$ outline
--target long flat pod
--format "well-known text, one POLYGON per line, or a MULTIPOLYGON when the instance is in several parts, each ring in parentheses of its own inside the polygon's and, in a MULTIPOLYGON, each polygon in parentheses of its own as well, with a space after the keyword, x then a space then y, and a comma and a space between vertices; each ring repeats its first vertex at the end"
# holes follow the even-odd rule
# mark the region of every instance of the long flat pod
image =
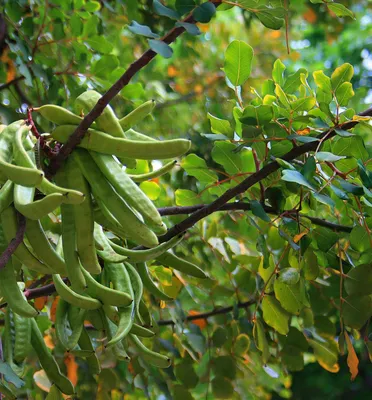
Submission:
POLYGON ((133 300, 129 293, 122 292, 105 286, 96 281, 89 273, 82 268, 83 274, 86 280, 87 286, 85 290, 88 295, 100 300, 104 304, 112 305, 120 307, 125 307, 131 304, 133 300))
POLYGON ((46 236, 45 232, 39 220, 27 220, 26 227, 26 234, 27 238, 33 249, 37 257, 41 260, 52 269, 56 272, 61 274, 66 275, 67 272, 66 265, 63 259, 52 246, 50 242, 46 236))
POLYGON ((140 276, 143 283, 144 288, 145 288, 152 294, 157 298, 158 298, 165 301, 169 301, 173 300, 172 298, 159 289, 153 281, 148 270, 146 263, 135 263, 136 269, 140 276))
MULTIPOLYGON (((27 137, 28 132, 20 129, 16 131, 14 139, 14 158, 18 164, 24 167, 28 168, 32 168, 37 169, 36 165, 35 156, 32 152, 27 151, 24 146, 24 142, 31 142, 32 145, 31 139, 27 137)), ((81 203, 84 199, 83 193, 70 189, 58 186, 51 182, 44 176, 41 182, 37 187, 40 191, 46 195, 52 194, 59 193, 63 195, 63 203, 72 204, 77 204, 81 203)))
POLYGON ((52 212, 62 204, 64 199, 63 195, 59 193, 50 194, 44 197, 39 200, 34 200, 35 187, 28 187, 16 184, 14 186, 14 205, 17 210, 22 214, 28 218, 34 220, 38 220, 52 212))
POLYGON ((145 359, 151 364, 160 368, 167 368, 170 366, 171 362, 170 358, 163 355, 155 352, 149 349, 145 346, 143 344, 138 338, 137 336, 133 334, 129 334, 129 337, 131 341, 136 348, 143 357, 145 359))
POLYGON ((119 222, 122 229, 128 232, 128 236, 138 243, 140 243, 148 247, 153 247, 157 245, 158 241, 156 235, 145 225, 135 215, 107 181, 100 170, 91 157, 88 152, 77 148, 70 156, 76 160, 81 170, 91 187, 95 197, 99 197, 101 201, 105 203, 108 208, 119 222))
POLYGON ((27 130, 31 129, 18 121, 6 127, 0 136, 0 170, 3 176, 5 176, 13 182, 26 186, 35 186, 41 183, 44 173, 34 168, 27 168, 22 166, 11 164, 13 156, 13 143, 15 134, 18 129, 27 130))
POLYGON ((142 174, 128 174, 128 175, 133 181, 138 182, 143 182, 152 179, 157 178, 169 172, 176 165, 177 161, 178 160, 174 160, 168 163, 167 163, 160 168, 151 172, 142 174))
POLYGON ((65 375, 61 373, 60 369, 55 359, 48 349, 46 345, 43 337, 34 318, 31 321, 31 343, 39 359, 40 363, 49 379, 53 383, 64 393, 68 395, 74 394, 74 388, 71 382, 65 375))
POLYGON ((11 180, 7 180, 0 190, 0 214, 5 209, 10 206, 13 201, 13 190, 14 184, 11 180))
POLYGON ((53 274, 53 281, 57 292, 63 300, 64 300, 68 303, 79 307, 83 309, 92 310, 100 308, 102 304, 99 300, 77 293, 64 283, 64 282, 59 274, 53 274))
POLYGON ((117 253, 127 257, 127 261, 132 262, 145 262, 154 259, 162 254, 168 250, 176 246, 183 238, 185 234, 181 234, 171 239, 167 242, 162 243, 155 247, 151 249, 141 250, 136 250, 128 249, 118 245, 113 242, 109 240, 109 243, 113 249, 117 253))
POLYGON ((141 214, 146 222, 159 228, 163 227, 163 223, 161 217, 153 203, 145 194, 131 179, 122 168, 114 159, 112 156, 95 152, 91 152, 91 156, 104 175, 116 190, 123 198, 127 203, 141 214))
MULTIPOLYGON (((23 264, 28 268, 37 272, 45 274, 48 274, 53 272, 47 265, 42 263, 31 253, 23 242, 21 242, 14 253, 14 256, 23 264)), ((14 208, 10 206, 1 213, 1 221, 6 241, 9 243, 16 235, 18 228, 17 216, 14 208)))
MULTIPOLYGON (((61 207, 62 233, 62 244, 64 257, 67 271, 67 275, 71 283, 72 288, 79 293, 84 290, 86 286, 86 283, 80 267, 80 262, 76 250, 76 235, 75 218, 73 205, 69 204, 62 204, 61 207)), ((66 188, 68 184, 67 175, 67 171, 70 160, 68 159, 63 167, 59 171, 56 177, 58 182, 66 188)))
POLYGON ((97 258, 94 237, 94 220, 92 203, 90 189, 88 184, 75 160, 72 158, 66 166, 66 171, 68 183, 70 187, 84 194, 85 199, 82 203, 74 206, 73 209, 75 221, 75 230, 77 250, 82 266, 88 271, 94 274, 98 274, 101 272, 101 268, 97 258))
POLYGON ((146 116, 150 114, 154 108, 156 104, 154 100, 149 100, 139 106, 132 111, 124 117, 119 120, 119 123, 123 130, 126 131, 130 128, 135 125, 139 122, 143 120, 146 116))
POLYGON ((177 256, 169 252, 166 252, 156 258, 157 261, 166 266, 172 268, 189 275, 192 276, 203 279, 208 277, 203 270, 194 264, 188 261, 184 260, 177 256))
MULTIPOLYGON (((96 119, 95 123, 99 130, 103 131, 107 133, 112 136, 120 138, 127 138, 123 130, 120 125, 119 121, 110 105, 107 105, 104 109, 100 116, 96 119)), ((79 114, 83 113, 86 114, 90 112, 101 98, 101 94, 93 90, 89 90, 84 92, 76 98, 75 103, 75 108, 79 114)), ((121 158, 121 162, 129 168, 136 168, 136 160, 129 158, 121 158)))
POLYGON ((96 223, 94 225, 94 236, 96 243, 101 249, 99 251, 97 247, 97 253, 105 262, 118 263, 123 262, 127 257, 116 253, 112 248, 108 239, 103 231, 102 226, 96 223))
MULTIPOLYGON (((190 140, 182 139, 174 139, 162 141, 151 141, 147 142, 141 141, 137 141, 112 137, 103 132, 90 129, 88 129, 87 133, 78 146, 90 150, 107 154, 114 155, 118 157, 126 157, 145 160, 164 159, 179 157, 183 155, 189 151, 191 144, 190 140)), ((61 143, 66 143, 71 134, 75 131, 76 126, 72 125, 61 125, 52 132, 52 137, 61 143)))

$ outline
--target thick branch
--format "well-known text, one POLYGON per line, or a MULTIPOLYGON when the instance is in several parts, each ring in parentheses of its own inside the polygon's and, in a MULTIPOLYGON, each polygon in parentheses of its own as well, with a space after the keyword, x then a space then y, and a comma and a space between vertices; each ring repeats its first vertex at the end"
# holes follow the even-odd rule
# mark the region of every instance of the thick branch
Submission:
MULTIPOLYGON (((105 108, 109 103, 130 81, 136 73, 149 64, 152 59, 158 54, 149 48, 139 59, 132 63, 122 76, 120 77, 100 99, 90 112, 88 113, 80 124, 69 138, 65 145, 61 149, 57 156, 52 161, 50 167, 50 171, 53 175, 58 170, 66 158, 70 155, 73 150, 82 140, 86 132, 92 124, 102 113, 105 108)), ((167 44, 171 44, 186 30, 182 27, 175 27, 164 36, 161 40, 167 44)), ((192 23, 196 23, 191 13, 181 22, 192 23)), ((221 0, 210 1, 217 7, 223 2, 221 0)))
POLYGON ((20 244, 23 240, 25 232, 26 226, 26 219, 23 215, 19 214, 18 213, 19 221, 18 229, 15 236, 10 242, 4 252, 1 254, 0 259, 0 270, 4 268, 9 261, 12 255, 16 250, 20 244))
MULTIPOLYGON (((202 204, 197 205, 181 207, 180 206, 159 208, 158 210, 160 215, 164 216, 177 215, 184 215, 191 214, 207 206, 208 205, 202 204)), ((299 215, 300 217, 309 219, 314 225, 316 225, 328 228, 334 231, 343 232, 351 232, 352 227, 347 226, 338 224, 319 218, 306 215, 300 213, 299 215)), ((234 203, 227 203, 214 212, 221 211, 251 211, 250 203, 240 202, 236 202, 234 203)), ((279 214, 274 208, 267 206, 263 206, 266 213, 275 214, 279 214)))
MULTIPOLYGON (((188 322, 201 319, 207 319, 210 317, 214 316, 228 313, 234 310, 234 308, 246 308, 256 303, 256 301, 254 300, 250 300, 245 302, 239 303, 235 306, 230 306, 213 310, 209 312, 197 314, 195 315, 190 315, 185 318, 184 318, 182 322, 188 322)), ((176 324, 173 320, 160 320, 156 322, 159 326, 174 325, 176 324)))
MULTIPOLYGON (((275 161, 266 165, 257 172, 248 177, 239 184, 227 191, 213 202, 198 210, 183 221, 172 228, 164 235, 159 238, 159 242, 165 242, 185 231, 190 228, 200 220, 217 211, 232 199, 238 195, 243 193, 251 187, 279 169, 280 165, 275 161)), ((319 144, 318 140, 294 148, 281 157, 286 161, 290 161, 308 152, 315 151, 319 144)), ((318 139, 323 141, 328 140, 336 135, 333 127, 318 136, 318 139)), ((337 128, 344 130, 349 130, 359 123, 357 121, 350 121, 340 125, 337 128)), ((372 116, 372 108, 369 109, 359 114, 361 116, 372 116)))

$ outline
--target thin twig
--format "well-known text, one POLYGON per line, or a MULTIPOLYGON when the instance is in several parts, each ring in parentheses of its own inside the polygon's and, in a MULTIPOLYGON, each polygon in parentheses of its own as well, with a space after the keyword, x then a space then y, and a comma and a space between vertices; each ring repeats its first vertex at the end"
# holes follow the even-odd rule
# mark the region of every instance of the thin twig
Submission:
MULTIPOLYGON (((188 322, 201 319, 207 319, 213 316, 225 314, 230 312, 234 310, 234 308, 245 308, 250 306, 251 305, 255 304, 256 300, 250 300, 245 302, 239 303, 235 306, 231 306, 220 308, 215 309, 209 312, 197 314, 195 315, 190 315, 186 317, 181 321, 183 322, 188 322)), ((172 320, 161 320, 156 322, 159 326, 174 325, 176 323, 172 320)))
POLYGON ((26 226, 26 219, 23 215, 18 213, 18 219, 19 223, 17 231, 15 236, 10 242, 4 252, 1 254, 0 259, 0 270, 4 268, 9 261, 11 257, 23 240, 25 232, 26 226))
POLYGON ((19 76, 21 77, 17 77, 4 84, 0 85, 0 91, 1 91, 11 86, 20 81, 25 79, 25 77, 23 76, 19 76))

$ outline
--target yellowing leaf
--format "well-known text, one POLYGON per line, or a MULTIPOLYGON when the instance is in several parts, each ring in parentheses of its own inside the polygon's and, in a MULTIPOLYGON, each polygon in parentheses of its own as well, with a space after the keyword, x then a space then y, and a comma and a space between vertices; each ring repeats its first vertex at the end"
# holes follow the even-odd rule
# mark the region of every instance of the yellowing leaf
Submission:
POLYGON ((351 380, 354 380, 358 374, 358 368, 359 360, 356 353, 352 343, 348 334, 345 330, 344 332, 345 338, 347 345, 348 352, 347 363, 348 364, 351 375, 351 380))
POLYGON ((338 363, 334 364, 333 366, 329 366, 325 363, 320 360, 318 360, 318 362, 322 368, 323 368, 329 372, 334 373, 338 373, 340 369, 340 367, 338 363))
POLYGON ((310 231, 306 230, 302 232, 301 233, 294 236, 293 239, 294 242, 297 243, 301 240, 301 238, 309 233, 309 232, 310 231))

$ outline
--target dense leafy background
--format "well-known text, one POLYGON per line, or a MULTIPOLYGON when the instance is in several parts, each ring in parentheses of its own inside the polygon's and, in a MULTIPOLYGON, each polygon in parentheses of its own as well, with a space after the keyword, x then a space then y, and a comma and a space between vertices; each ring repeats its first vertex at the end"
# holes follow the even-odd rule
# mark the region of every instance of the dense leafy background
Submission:
MULTIPOLYGON (((137 398, 211 399, 216 398, 307 398, 311 389, 315 398, 366 398, 371 382, 368 354, 368 323, 371 311, 370 288, 359 294, 360 283, 371 276, 370 270, 356 279, 359 285, 342 288, 352 298, 343 304, 344 322, 358 355, 360 373, 351 384, 345 356, 339 356, 338 341, 343 328, 340 324, 340 255, 345 274, 355 266, 370 262, 372 202, 370 192, 357 193, 353 187, 336 185, 322 191, 323 197, 311 194, 313 188, 319 189, 326 181, 315 174, 314 157, 300 158, 305 165, 283 166, 285 173, 277 172, 263 182, 266 192, 266 204, 280 211, 291 210, 303 196, 302 213, 355 228, 351 233, 335 233, 301 218, 301 225, 284 215, 273 223, 275 215, 267 214, 259 204, 262 189, 256 184, 240 199, 251 202, 254 212, 217 213, 196 224, 176 252, 201 266, 212 278, 202 282, 180 274, 171 275, 164 267, 153 265, 152 270, 163 289, 178 300, 166 304, 148 296, 155 320, 174 320, 175 326, 161 326, 153 347, 174 357, 173 367, 161 372, 135 357, 130 364, 116 361, 113 354, 98 347, 104 368, 99 377, 91 377, 83 359, 65 357, 64 362, 70 377, 78 381, 79 398, 137 398), (186 324, 181 322, 185 316, 233 305, 233 312, 186 324), (240 303, 256 299, 266 292, 261 306, 237 307, 240 303), (274 283, 273 272, 276 267, 282 271, 274 283)), ((198 24, 200 35, 185 34, 172 45, 173 54, 169 59, 159 56, 126 86, 112 104, 118 116, 122 116, 146 100, 155 98, 158 108, 135 128, 156 138, 187 137, 193 141, 192 153, 183 159, 172 174, 143 187, 160 207, 208 203, 256 170, 253 149, 261 166, 273 155, 279 157, 292 148, 271 112, 272 98, 268 97, 265 110, 260 96, 277 96, 280 105, 275 109, 287 127, 285 99, 267 82, 271 78, 289 94, 305 100, 292 108, 294 129, 300 135, 299 144, 332 123, 332 115, 340 111, 335 102, 313 114, 320 118, 310 120, 303 115, 317 108, 314 98, 298 76, 291 87, 288 78, 301 68, 307 69, 311 91, 322 85, 313 81, 313 71, 321 70, 330 77, 336 68, 348 62, 355 68, 351 82, 355 93, 351 99, 351 85, 347 84, 335 97, 349 110, 341 120, 367 108, 371 100, 371 11, 369 1, 342 2, 355 13, 355 19, 345 16, 338 17, 321 1, 292 1, 289 6, 288 27, 289 55, 286 49, 285 25, 281 15, 274 17, 274 29, 268 29, 249 6, 256 1, 241 1, 246 10, 236 7, 218 12, 208 24, 198 24), (237 89, 226 83, 225 74, 233 81, 235 65, 238 59, 236 48, 228 47, 235 39, 254 50, 250 75, 237 80, 237 89), (262 128, 267 136, 283 138, 267 148, 259 138, 262 128), (246 106, 241 127, 237 102, 246 106), (224 59, 229 59, 229 50, 234 61, 230 71, 224 59), (263 113, 257 122, 257 106, 263 113), (286 67, 284 79, 279 70, 286 67)), ((167 1, 168 11, 155 13, 151 1, 43 1, 9 0, 3 5, 1 27, 6 26, 7 34, 0 37, 1 58, 0 73, 0 116, 4 124, 18 118, 28 105, 57 104, 69 108, 77 96, 89 87, 103 93, 149 45, 146 36, 155 40, 174 26, 174 9, 183 14, 191 9, 193 1, 167 1)), ((325 162, 330 160, 343 173, 353 170, 349 180, 370 190, 371 129, 365 122, 353 130, 357 137, 338 137, 322 148, 322 170, 330 177, 333 172, 325 162), (357 159, 366 167, 366 173, 358 166, 357 159)), ((38 302, 43 314, 39 319, 52 348, 54 339, 52 321, 53 297, 38 302)), ((43 398, 43 373, 32 376, 39 367, 31 364, 25 379, 32 398, 43 398)), ((39 129, 48 133, 52 127, 45 120, 37 119, 39 129)), ((185 216, 167 217, 169 227, 185 216)), ((152 167, 140 162, 137 173, 152 167)), ((55 352, 63 366, 63 353, 56 347, 55 352)), ((271 1, 276 6, 286 5, 281 1, 271 1)), ((166 56, 169 49, 159 49, 166 56)))

